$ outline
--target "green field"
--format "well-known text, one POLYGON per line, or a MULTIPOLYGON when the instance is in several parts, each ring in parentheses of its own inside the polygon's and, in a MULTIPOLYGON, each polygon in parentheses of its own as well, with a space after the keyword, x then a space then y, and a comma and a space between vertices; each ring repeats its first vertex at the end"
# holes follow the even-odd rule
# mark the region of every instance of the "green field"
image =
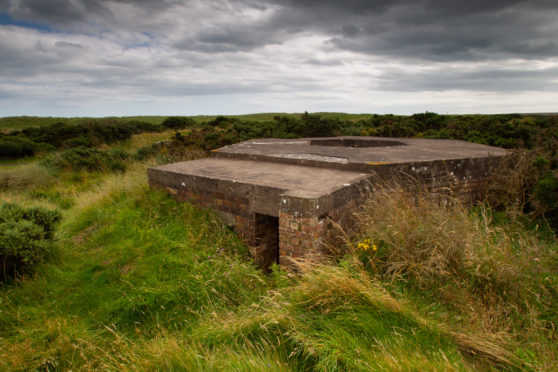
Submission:
MULTIPOLYGON (((19 116, 17 117, 4 117, 0 118, 0 131, 5 131, 21 129, 25 128, 50 125, 58 123, 75 124, 87 123, 93 121, 100 120, 99 118, 77 117, 67 118, 49 117, 19 116)), ((227 117, 248 121, 267 121, 271 120, 276 116, 297 117, 301 115, 297 113, 288 114, 286 113, 259 113, 257 114, 231 115, 227 117)), ((139 120, 155 124, 158 124, 168 117, 166 116, 127 116, 125 117, 110 117, 102 118, 102 120, 112 120, 120 122, 139 120)), ((335 113, 317 113, 326 118, 337 118, 345 120, 357 121, 371 117, 374 114, 357 114, 335 113)), ((200 115, 190 117, 198 122, 213 120, 217 116, 200 115)))
POLYGON ((300 114, 257 114, 234 117, 195 117, 176 128, 161 125, 167 117, 85 118, 1 118, 0 127, 7 132, 28 128, 40 128, 61 122, 85 128, 75 135, 65 127, 58 127, 65 139, 46 147, 39 132, 16 133, 17 141, 31 141, 33 155, 0 159, 0 203, 60 212, 53 239, 32 233, 30 225, 0 212, 0 258, 5 259, 17 236, 22 247, 35 242, 49 254, 17 274, 4 269, 0 284, 0 370, 15 371, 95 370, 264 371, 337 371, 558 370, 558 244, 555 221, 558 199, 556 142, 558 131, 556 116, 434 116, 396 117, 388 115, 319 114, 305 117, 300 114), (470 209, 454 201, 444 205, 426 195, 410 195, 402 190, 391 192, 379 190, 358 213, 359 224, 339 247, 340 255, 321 262, 301 262, 297 275, 275 267, 269 275, 253 264, 247 248, 212 212, 187 203, 178 203, 163 193, 148 189, 146 169, 153 165, 206 156, 211 147, 272 132, 281 136, 321 133, 460 138, 482 143, 499 144, 516 150, 515 166, 506 173, 506 182, 490 191, 483 203, 470 209), (136 121, 156 125, 135 127, 118 138, 89 124, 120 125, 136 121), (367 241, 378 250, 363 248, 367 241))

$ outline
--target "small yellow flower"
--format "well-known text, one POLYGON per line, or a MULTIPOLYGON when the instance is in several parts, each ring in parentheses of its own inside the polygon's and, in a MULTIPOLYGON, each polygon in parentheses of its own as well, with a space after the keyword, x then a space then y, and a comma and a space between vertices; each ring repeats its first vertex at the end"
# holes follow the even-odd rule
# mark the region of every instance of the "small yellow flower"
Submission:
POLYGON ((378 249, 377 245, 373 244, 372 246, 372 250, 375 251, 379 250, 378 249))
POLYGON ((366 251, 370 248, 370 245, 366 243, 366 240, 362 241, 364 242, 359 242, 357 246, 359 250, 360 249, 366 251))

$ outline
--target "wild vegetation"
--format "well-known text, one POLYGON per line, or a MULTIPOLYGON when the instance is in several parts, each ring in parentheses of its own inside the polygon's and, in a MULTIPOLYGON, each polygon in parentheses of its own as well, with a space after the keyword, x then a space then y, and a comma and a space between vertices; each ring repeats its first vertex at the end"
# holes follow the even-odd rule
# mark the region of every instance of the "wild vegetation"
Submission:
POLYGON ((28 144, 33 152, 17 155, 3 153, 0 165, 0 370, 336 370, 522 370, 545 371, 558 369, 558 261, 556 241, 558 117, 530 115, 449 116, 426 113, 410 116, 326 114, 264 115, 239 117, 170 117, 89 119, 1 118, 0 143, 28 144), (335 248, 338 254, 320 261, 300 261, 296 275, 275 267, 268 276, 252 263, 246 246, 210 211, 176 201, 146 187, 147 166, 206 156, 210 149, 249 138, 323 136, 340 134, 453 138, 506 147, 516 151, 501 183, 492 186, 484 202, 471 209, 450 198, 443 203, 426 195, 380 189, 355 215, 359 222, 352 231, 339 232, 344 240, 335 248))

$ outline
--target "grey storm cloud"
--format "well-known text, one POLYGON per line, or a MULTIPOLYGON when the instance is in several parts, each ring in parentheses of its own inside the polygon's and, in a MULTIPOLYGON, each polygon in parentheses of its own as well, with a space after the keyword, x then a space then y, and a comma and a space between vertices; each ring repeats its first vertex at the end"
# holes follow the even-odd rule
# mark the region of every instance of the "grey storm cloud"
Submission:
POLYGON ((38 22, 56 25, 62 25, 71 23, 86 22, 91 15, 97 15, 106 16, 110 14, 103 6, 103 2, 91 1, 51 0, 47 1, 39 0, 15 0, 9 2, 9 13, 16 19, 35 22, 38 22))
POLYGON ((444 0, 406 1, 367 1, 363 0, 335 1, 291 1, 278 16, 285 20, 294 19, 319 33, 331 36, 330 41, 335 47, 372 55, 427 60, 478 60, 488 58, 496 59, 514 57, 526 58, 557 57, 558 46, 555 40, 558 33, 558 2, 530 0, 497 0, 493 1, 479 0, 460 1, 444 0))
MULTIPOLYGON (((162 12, 172 7, 199 8, 205 6, 231 13, 231 17, 217 20, 208 19, 188 26, 191 32, 186 35, 178 35, 172 44, 176 48, 209 52, 230 52, 255 49, 267 45, 281 43, 302 32, 309 32, 328 37, 330 47, 377 56, 443 61, 477 60, 488 58, 545 58, 558 56, 558 44, 555 40, 558 33, 558 1, 532 0, 365 0, 236 0, 183 1, 177 0, 155 1, 147 0, 10 0, 8 4, 9 13, 16 19, 47 23, 62 31, 66 25, 80 23, 93 23, 103 18, 102 27, 126 31, 138 31, 133 22, 123 22, 110 5, 126 4, 147 14, 162 12), (239 9, 272 10, 272 15, 261 19, 246 19, 233 11, 239 9)), ((172 33, 175 25, 182 23, 178 16, 166 25, 158 25, 160 34, 172 33)))

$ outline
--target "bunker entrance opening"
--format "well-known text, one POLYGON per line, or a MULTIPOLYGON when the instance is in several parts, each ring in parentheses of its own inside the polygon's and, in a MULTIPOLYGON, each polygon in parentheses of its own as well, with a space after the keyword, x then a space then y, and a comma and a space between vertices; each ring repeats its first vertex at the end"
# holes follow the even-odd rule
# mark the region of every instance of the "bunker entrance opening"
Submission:
POLYGON ((257 246, 256 247, 256 259, 263 267, 268 268, 274 263, 279 264, 279 218, 263 214, 255 213, 255 234, 257 246))

